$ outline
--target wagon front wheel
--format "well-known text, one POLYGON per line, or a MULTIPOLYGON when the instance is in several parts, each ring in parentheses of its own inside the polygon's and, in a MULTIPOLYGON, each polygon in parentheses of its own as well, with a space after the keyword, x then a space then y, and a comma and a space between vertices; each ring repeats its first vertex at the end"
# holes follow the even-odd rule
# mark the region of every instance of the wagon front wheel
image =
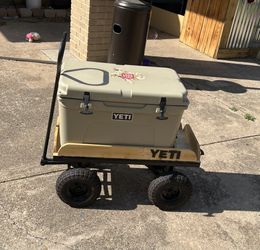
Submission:
POLYGON ((148 190, 148 197, 151 202, 156 206, 160 208, 161 210, 170 211, 174 210, 182 206, 190 197, 192 193, 192 185, 189 179, 185 175, 176 172, 176 173, 169 175, 159 177, 153 180, 150 184, 148 190))
POLYGON ((57 194, 61 200, 72 207, 79 208, 86 207, 90 205, 95 202, 95 200, 99 197, 101 190, 101 183, 99 178, 95 172, 88 169, 78 168, 73 168, 63 172, 58 178, 56 184, 56 190, 57 194))

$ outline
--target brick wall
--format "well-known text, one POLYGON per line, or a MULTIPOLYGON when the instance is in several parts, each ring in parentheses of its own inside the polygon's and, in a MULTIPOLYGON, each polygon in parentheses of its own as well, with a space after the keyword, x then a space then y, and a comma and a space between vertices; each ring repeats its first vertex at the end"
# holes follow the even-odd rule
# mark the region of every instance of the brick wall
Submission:
POLYGON ((73 0, 71 8, 71 30, 70 41, 71 45, 70 50, 73 55, 80 59, 92 61, 106 61, 110 42, 111 36, 113 13, 113 6, 114 0, 73 0))

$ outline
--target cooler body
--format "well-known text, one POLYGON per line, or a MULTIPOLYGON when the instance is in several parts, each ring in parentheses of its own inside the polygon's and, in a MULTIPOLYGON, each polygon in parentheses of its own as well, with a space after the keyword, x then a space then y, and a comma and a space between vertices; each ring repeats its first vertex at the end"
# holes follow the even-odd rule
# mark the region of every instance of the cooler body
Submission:
POLYGON ((81 114, 80 106, 81 100, 64 99, 60 99, 59 112, 61 125, 60 129, 61 135, 61 145, 70 142, 84 143, 105 144, 130 145, 150 146, 171 147, 174 143, 184 109, 180 107, 175 107, 173 106, 167 107, 167 120, 161 120, 157 119, 158 113, 155 112, 159 105, 139 105, 127 104, 118 106, 118 103, 108 102, 92 102, 93 114, 91 115, 85 115, 81 114))
POLYGON ((169 69, 137 66, 121 65, 87 62, 73 62, 64 66, 58 93, 60 124, 60 137, 61 145, 68 143, 87 143, 115 145, 173 147, 184 110, 188 107, 188 103, 186 91, 175 72, 169 69), (163 119, 161 119, 161 112, 163 108, 163 119))

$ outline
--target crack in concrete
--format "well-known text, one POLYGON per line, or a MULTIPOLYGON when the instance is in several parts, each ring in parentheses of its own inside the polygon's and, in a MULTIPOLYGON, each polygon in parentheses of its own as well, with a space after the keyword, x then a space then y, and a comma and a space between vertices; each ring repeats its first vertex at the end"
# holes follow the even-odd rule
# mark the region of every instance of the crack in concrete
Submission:
POLYGON ((29 232, 27 227, 21 226, 12 218, 11 217, 7 209, 0 203, 0 207, 7 218, 8 222, 9 220, 11 225, 12 225, 22 232, 26 235, 26 239, 29 236, 35 239, 41 240, 45 240, 46 241, 57 245, 61 245, 67 248, 68 249, 74 249, 65 244, 57 241, 53 241, 48 239, 45 237, 36 236, 29 232))
POLYGON ((241 140, 254 138, 256 137, 260 137, 260 134, 254 134, 256 135, 252 135, 239 137, 229 139, 217 141, 208 143, 200 144, 200 146, 206 146, 222 143, 234 141, 238 141, 241 140))
POLYGON ((46 64, 55 65, 58 63, 51 61, 36 59, 24 58, 12 57, 4 56, 0 56, 0 60, 6 60, 11 61, 24 62, 33 63, 46 64))
POLYGON ((42 237, 33 235, 30 233, 28 233, 29 236, 35 239, 49 241, 47 242, 53 243, 57 245, 61 245, 67 248, 68 249, 74 249, 65 244, 57 241, 53 241, 46 238, 47 237, 42 237))
POLYGON ((6 183, 13 182, 21 180, 30 179, 39 177, 47 175, 49 175, 57 173, 64 171, 65 170, 58 170, 49 172, 43 173, 41 173, 33 175, 21 177, 10 179, 5 180, 1 181, 0 180, 0 184, 4 184, 6 183))

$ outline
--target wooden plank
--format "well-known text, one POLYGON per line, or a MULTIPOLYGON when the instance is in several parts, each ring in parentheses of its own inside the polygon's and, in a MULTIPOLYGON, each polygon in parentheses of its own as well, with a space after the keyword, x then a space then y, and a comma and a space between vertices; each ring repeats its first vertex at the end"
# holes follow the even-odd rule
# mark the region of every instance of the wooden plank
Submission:
POLYGON ((212 57, 216 57, 220 43, 224 27, 225 19, 229 2, 230 1, 222 0, 222 3, 220 7, 220 11, 218 17, 216 21, 214 30, 212 36, 211 42, 208 51, 208 55, 212 57))
POLYGON ((212 29, 212 25, 213 21, 212 17, 213 17, 215 9, 216 9, 217 1, 213 0, 209 0, 209 7, 207 10, 203 23, 201 34, 197 47, 197 48, 200 52, 204 53, 209 39, 210 33, 212 29))
POLYGON ((250 49, 246 48, 248 49, 219 49, 217 56, 218 59, 222 59, 235 58, 241 58, 250 56, 250 51, 251 53, 250 49))
POLYGON ((226 46, 229 36, 235 13, 237 8, 238 2, 238 0, 229 0, 229 4, 225 19, 224 27, 220 44, 219 48, 226 48, 226 46))
POLYGON ((218 53, 219 47, 226 43, 228 38, 238 0, 199 0, 201 1, 193 0, 189 0, 187 8, 188 8, 187 12, 185 16, 183 27, 180 40, 186 44, 212 57, 216 58, 218 53))
POLYGON ((200 0, 195 22, 194 24, 192 36, 190 43, 190 46, 194 48, 197 48, 199 40, 199 39, 201 36, 201 34, 203 26, 204 20, 205 20, 205 16, 209 7, 209 0, 200 0))
POLYGON ((249 56, 252 57, 257 58, 258 54, 259 52, 260 54, 260 44, 258 47, 254 48, 249 48, 249 56))
POLYGON ((188 0, 186 8, 184 17, 183 24, 180 37, 180 41, 183 42, 184 42, 187 28, 187 24, 189 21, 189 17, 191 9, 192 0, 188 0))
POLYGON ((85 144, 69 143, 62 146, 59 150, 57 156, 76 157, 101 158, 119 159, 140 160, 149 160, 172 161, 199 162, 196 153, 189 149, 167 148, 141 147, 123 146, 109 145, 89 144, 85 144))
POLYGON ((194 23, 196 19, 196 12, 199 6, 199 1, 195 0, 191 0, 188 2, 189 6, 189 10, 187 11, 187 17, 185 12, 185 15, 185 16, 183 28, 183 32, 182 32, 180 41, 190 46, 191 45, 190 42, 192 36, 194 25, 194 23))
POLYGON ((209 28, 207 35, 207 40, 206 45, 204 51, 205 54, 209 55, 209 51, 212 41, 214 31, 216 24, 218 21, 218 17, 220 12, 223 11, 221 7, 221 5, 224 3, 222 2, 227 0, 212 0, 214 8, 212 8, 212 12, 210 16, 209 15, 210 20, 209 25, 210 30, 209 28))
POLYGON ((55 138, 53 156, 74 157, 102 158, 118 159, 141 160, 148 160, 171 161, 200 162, 200 147, 194 134, 192 130, 189 125, 186 125, 183 130, 180 130, 176 141, 176 148, 152 147, 121 146, 117 145, 84 144, 76 143, 68 143, 60 147, 59 129, 59 125, 57 124, 55 132, 55 138))
POLYGON ((60 134, 59 132, 60 120, 58 116, 54 132, 54 140, 53 151, 53 155, 56 155, 60 147, 60 134))
POLYGON ((206 42, 204 42, 206 38, 206 31, 208 27, 208 25, 207 25, 209 20, 208 15, 211 1, 209 0, 208 1, 208 5, 205 11, 205 15, 204 16, 202 25, 200 34, 196 48, 198 48, 196 49, 202 52, 204 51, 203 48, 203 44, 206 42))
POLYGON ((185 139, 188 146, 189 144, 191 149, 196 155, 198 160, 200 160, 201 154, 200 146, 196 137, 190 126, 190 125, 186 124, 188 125, 185 125, 184 129, 185 139))
POLYGON ((186 44, 192 47, 192 41, 194 33, 194 24, 198 15, 197 13, 198 13, 200 1, 194 0, 191 7, 190 17, 189 18, 189 23, 187 25, 187 31, 185 41, 186 44))

